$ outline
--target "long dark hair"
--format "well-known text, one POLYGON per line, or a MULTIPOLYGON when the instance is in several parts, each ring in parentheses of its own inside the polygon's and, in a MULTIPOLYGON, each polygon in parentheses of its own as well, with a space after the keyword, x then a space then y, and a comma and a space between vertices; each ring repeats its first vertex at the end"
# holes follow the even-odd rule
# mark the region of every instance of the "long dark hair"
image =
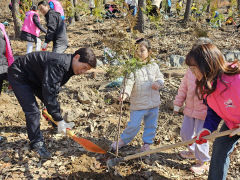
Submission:
POLYGON ((202 44, 194 48, 187 54, 186 59, 186 64, 189 66, 197 66, 201 73, 202 73, 203 77, 200 81, 198 80, 196 81, 197 89, 196 87, 196 92, 200 99, 203 99, 207 94, 207 96, 213 92, 215 91, 217 84, 217 79, 220 79, 220 83, 221 81, 226 87, 224 91, 227 89, 227 85, 223 82, 222 77, 223 74, 232 75, 239 74, 240 72, 240 65, 238 61, 237 60, 231 63, 227 63, 225 60, 224 56, 221 52, 215 45, 211 44, 202 44), (200 91, 200 94, 197 92, 200 91))

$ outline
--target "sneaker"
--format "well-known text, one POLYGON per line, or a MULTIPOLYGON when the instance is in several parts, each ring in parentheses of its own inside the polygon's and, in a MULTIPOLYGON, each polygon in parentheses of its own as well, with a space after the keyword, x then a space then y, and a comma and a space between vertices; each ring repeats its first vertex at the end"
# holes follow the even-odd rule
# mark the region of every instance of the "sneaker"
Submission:
POLYGON ((31 144, 31 149, 37 152, 40 156, 40 158, 45 159, 50 159, 51 157, 51 156, 50 152, 48 152, 45 146, 44 142, 40 142, 42 141, 35 143, 32 145, 31 144))
POLYGON ((190 168, 191 171, 197 175, 201 175, 208 171, 209 169, 209 163, 205 162, 198 162, 198 163, 190 168))
POLYGON ((150 144, 145 144, 141 147, 140 151, 142 152, 151 150, 150 149, 150 144))
MULTIPOLYGON (((120 139, 118 143, 118 149, 122 148, 121 147, 125 146, 125 143, 120 139)), ((111 144, 111 147, 115 152, 117 148, 117 142, 116 141, 111 144)))
POLYGON ((195 156, 193 152, 189 151, 182 151, 179 153, 182 158, 187 159, 195 159, 195 156))
POLYGON ((0 136, 0 143, 2 143, 6 141, 6 137, 0 136))

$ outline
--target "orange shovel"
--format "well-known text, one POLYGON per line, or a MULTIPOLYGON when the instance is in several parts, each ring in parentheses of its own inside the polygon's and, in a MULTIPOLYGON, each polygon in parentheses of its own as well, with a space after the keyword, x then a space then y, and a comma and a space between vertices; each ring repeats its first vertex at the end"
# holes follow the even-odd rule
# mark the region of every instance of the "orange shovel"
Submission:
MULTIPOLYGON (((101 148, 95 144, 88 140, 83 138, 77 137, 71 130, 67 128, 66 134, 72 139, 79 144, 84 148, 89 151, 91 152, 103 154, 106 154, 106 151, 101 148)), ((48 113, 46 109, 45 108, 42 112, 43 115, 46 120, 50 120, 51 121, 55 124, 57 125, 58 124, 57 122, 53 120, 52 116, 48 113)))

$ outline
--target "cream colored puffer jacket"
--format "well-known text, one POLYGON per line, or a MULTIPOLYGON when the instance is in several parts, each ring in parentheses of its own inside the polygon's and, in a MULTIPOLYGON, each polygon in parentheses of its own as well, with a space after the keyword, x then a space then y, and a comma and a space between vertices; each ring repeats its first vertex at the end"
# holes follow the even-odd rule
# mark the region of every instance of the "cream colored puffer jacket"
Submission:
POLYGON ((162 0, 152 0, 152 5, 154 5, 158 7, 156 8, 160 8, 160 3, 161 5, 162 0))
POLYGON ((140 110, 154 108, 160 105, 160 95, 158 90, 153 90, 151 86, 154 82, 158 82, 160 86, 160 88, 162 88, 164 84, 164 80, 163 75, 160 71, 159 67, 156 63, 151 61, 150 63, 137 70, 135 73, 131 73, 129 77, 127 78, 126 83, 125 93, 130 97, 130 110, 140 110))

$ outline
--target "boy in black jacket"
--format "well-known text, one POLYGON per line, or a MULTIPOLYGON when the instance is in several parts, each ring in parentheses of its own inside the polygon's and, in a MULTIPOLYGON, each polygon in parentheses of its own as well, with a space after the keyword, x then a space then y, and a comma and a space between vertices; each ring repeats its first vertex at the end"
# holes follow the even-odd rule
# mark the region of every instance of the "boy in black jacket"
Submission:
POLYGON ((49 42, 53 41, 53 47, 52 51, 58 53, 64 53, 68 46, 68 43, 66 30, 66 26, 64 22, 61 17, 61 14, 57 12, 54 10, 50 9, 49 4, 45 1, 40 1, 38 4, 38 8, 40 12, 44 15, 47 23, 47 33, 45 37, 45 41, 42 47, 42 50, 46 50, 49 42))
POLYGON ((51 52, 34 52, 18 58, 8 69, 8 79, 19 102, 25 114, 28 137, 30 141, 30 147, 39 153, 40 157, 45 158, 50 158, 50 154, 45 147, 43 137, 40 128, 40 112, 35 96, 37 96, 45 105, 48 111, 55 121, 58 121, 58 133, 66 133, 66 128, 71 128, 75 125, 72 123, 66 123, 63 119, 60 113, 60 106, 57 100, 60 86, 64 85, 69 80, 71 76, 85 73, 88 70, 96 67, 96 56, 90 48, 81 48, 73 54, 59 54, 51 52))

